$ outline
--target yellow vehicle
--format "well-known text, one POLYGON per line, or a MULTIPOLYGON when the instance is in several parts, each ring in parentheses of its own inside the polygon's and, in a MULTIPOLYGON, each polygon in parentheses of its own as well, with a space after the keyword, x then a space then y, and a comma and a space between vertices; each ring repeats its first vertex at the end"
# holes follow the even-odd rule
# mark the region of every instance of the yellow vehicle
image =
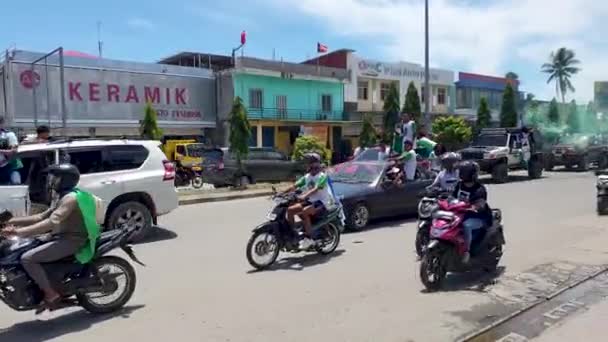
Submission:
POLYGON ((163 146, 163 150, 169 160, 174 161, 180 161, 183 166, 193 166, 195 165, 200 166, 202 163, 202 152, 206 149, 205 144, 200 143, 193 139, 182 139, 180 140, 166 140, 163 146))

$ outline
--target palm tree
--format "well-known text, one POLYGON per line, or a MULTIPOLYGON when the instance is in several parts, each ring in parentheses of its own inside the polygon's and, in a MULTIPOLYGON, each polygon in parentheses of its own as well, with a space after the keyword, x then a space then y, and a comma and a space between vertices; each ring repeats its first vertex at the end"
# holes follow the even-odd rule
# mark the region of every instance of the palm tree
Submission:
POLYGON ((542 64, 541 71, 550 75, 546 82, 549 83, 555 80, 556 94, 559 98, 561 93, 562 103, 565 103, 565 96, 568 91, 572 92, 576 91, 570 80, 571 77, 578 73, 581 69, 577 65, 581 63, 576 57, 574 51, 563 47, 554 52, 551 53, 549 63, 542 64))

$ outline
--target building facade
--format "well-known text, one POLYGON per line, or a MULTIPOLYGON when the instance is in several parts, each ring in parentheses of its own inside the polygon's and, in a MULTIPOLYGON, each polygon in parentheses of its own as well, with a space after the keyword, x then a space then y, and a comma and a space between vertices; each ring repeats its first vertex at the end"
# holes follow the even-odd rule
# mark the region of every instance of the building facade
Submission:
POLYGON ((53 130, 53 134, 58 135, 65 120, 66 127, 65 134, 69 136, 138 136, 140 123, 143 118, 145 103, 150 103, 158 112, 158 123, 166 135, 193 136, 208 135, 216 126, 215 76, 210 70, 151 63, 139 63, 65 55, 62 69, 57 54, 35 63, 44 54, 25 51, 13 51, 7 54, 0 68, 0 114, 6 117, 9 125, 24 133, 33 131, 37 125, 49 125, 53 130))
POLYGON ((291 153, 295 139, 302 134, 313 134, 332 148, 341 140, 343 127, 348 124, 349 118, 344 109, 344 85, 348 77, 347 71, 343 69, 241 57, 236 59, 234 68, 221 71, 218 75, 218 102, 219 108, 218 127, 222 127, 223 132, 221 140, 227 145, 228 117, 234 97, 239 97, 243 100, 252 129, 252 146, 263 147, 274 147, 286 153, 291 153))
MULTIPOLYGON (((338 50, 315 59, 304 62, 312 65, 317 64, 339 68, 345 68, 349 74, 349 81, 345 86, 345 105, 348 111, 359 114, 358 119, 365 113, 375 113, 374 121, 377 125, 381 124, 383 107, 390 86, 393 82, 399 90, 401 103, 403 105, 409 84, 413 83, 416 87, 421 100, 422 109, 425 105, 424 90, 424 84, 425 72, 424 67, 418 64, 403 62, 381 62, 360 57, 351 50, 338 50)), ((455 106, 454 73, 448 70, 430 68, 431 104, 431 115, 443 115, 452 113, 455 106)), ((347 135, 356 136, 360 133, 360 127, 353 125, 347 135)))
MULTIPOLYGON (((477 117, 477 112, 482 98, 486 99, 490 108, 492 121, 496 123, 499 122, 499 115, 502 103, 503 94, 507 84, 511 83, 516 93, 516 99, 520 99, 522 95, 519 91, 519 81, 505 78, 463 72, 459 72, 458 77, 458 81, 455 82, 456 86, 456 104, 455 113, 463 116, 470 121, 475 121, 477 117)), ((523 104, 523 101, 518 101, 518 104, 523 104)))

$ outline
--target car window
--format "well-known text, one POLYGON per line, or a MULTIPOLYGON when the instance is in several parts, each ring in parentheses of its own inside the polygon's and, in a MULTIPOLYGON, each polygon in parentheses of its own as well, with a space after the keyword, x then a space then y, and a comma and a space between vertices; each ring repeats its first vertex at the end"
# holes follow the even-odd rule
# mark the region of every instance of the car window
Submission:
POLYGON ((203 159, 202 163, 205 165, 218 163, 223 161, 224 156, 224 152, 222 150, 218 149, 207 149, 201 152, 201 156, 203 159))
POLYGON ((103 164, 104 171, 116 171, 134 169, 140 168, 148 157, 149 151, 144 146, 136 145, 120 145, 118 146, 110 146, 106 148, 107 154, 103 164))
POLYGON ((93 147, 91 148, 81 148, 64 150, 62 154, 62 162, 69 162, 76 166, 79 170, 81 174, 88 174, 95 173, 104 172, 102 154, 102 147, 93 147))

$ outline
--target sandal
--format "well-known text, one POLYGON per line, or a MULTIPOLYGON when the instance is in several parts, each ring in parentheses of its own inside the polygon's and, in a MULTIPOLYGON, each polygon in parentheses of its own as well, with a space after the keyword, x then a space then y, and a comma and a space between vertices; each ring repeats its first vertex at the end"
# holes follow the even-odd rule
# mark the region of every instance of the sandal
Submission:
POLYGON ((38 315, 42 313, 47 310, 51 311, 55 310, 60 303, 62 299, 62 296, 58 296, 49 302, 45 301, 42 302, 35 311, 35 314, 38 315))

